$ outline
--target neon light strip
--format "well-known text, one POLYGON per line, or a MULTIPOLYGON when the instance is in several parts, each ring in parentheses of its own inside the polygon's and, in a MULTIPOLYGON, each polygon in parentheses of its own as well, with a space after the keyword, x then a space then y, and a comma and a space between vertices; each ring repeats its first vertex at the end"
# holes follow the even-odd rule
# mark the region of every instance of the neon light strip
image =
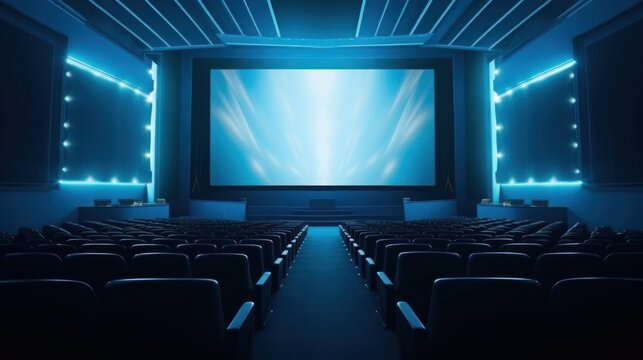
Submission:
POLYGON ((375 31, 374 36, 377 36, 377 34, 379 31, 381 24, 389 6, 390 0, 387 0, 387 1, 383 10, 377 27, 375 31))
POLYGON ((210 45, 214 45, 210 38, 208 37, 202 29, 191 16, 181 4, 178 0, 174 0, 176 4, 183 12, 195 26, 204 37, 209 43, 210 45))
POLYGON ((470 25, 492 2, 494 0, 488 0, 486 4, 480 9, 476 13, 465 25, 456 35, 451 41, 448 45, 452 45, 455 41, 470 25))
POLYGON ((406 0, 403 8, 402 9, 397 21, 396 22, 390 36, 393 36, 404 14, 408 6, 409 2, 409 0, 406 0))
POLYGON ((337 39, 302 39, 282 38, 230 35, 220 35, 219 37, 222 42, 228 45, 265 46, 284 47, 319 48, 365 47, 380 46, 413 46, 424 45, 432 35, 430 34, 422 34, 424 35, 373 37, 345 38, 337 39))
POLYGON ((580 186, 584 183, 581 181, 558 181, 554 182, 545 182, 523 183, 502 183, 498 185, 505 186, 514 186, 518 187, 531 186, 550 187, 561 186, 580 186))
POLYGON ((474 46, 480 41, 492 30, 509 15, 520 5, 525 1, 521 0, 518 2, 511 8, 499 19, 478 38, 472 45, 473 46, 474 46))
POLYGON ((243 2, 248 13, 255 28, 256 29, 259 36, 262 36, 261 32, 258 27, 254 17, 246 1, 247 0, 243 0, 243 2))
POLYGON ((446 15, 455 3, 455 0, 452 0, 448 6, 434 25, 429 32, 429 33, 433 33, 434 31, 441 22, 446 15))
POLYGON ((221 1, 230 17, 234 23, 241 35, 245 35, 241 28, 240 27, 236 19, 233 15, 225 0, 221 0, 221 1))
POLYGON ((499 39, 493 44, 492 44, 490 48, 493 48, 519 27, 527 21, 537 13, 543 8, 551 2, 551 0, 548 0, 545 2, 533 11, 525 18, 516 25, 503 36, 499 39))
POLYGON ((434 0, 428 0, 426 5, 424 8, 410 32, 409 35, 413 35, 417 28, 421 22, 433 1, 434 0))
POLYGON ((367 0, 362 0, 362 4, 358 21, 355 37, 359 37, 359 34, 361 30, 362 21, 364 13, 367 0))
MULTIPOLYGON (((278 37, 281 37, 280 31, 276 18, 273 8, 272 4, 272 0, 267 0, 267 1, 271 15, 276 31, 278 37)), ((358 25, 358 32, 359 30, 359 23, 358 25)), ((367 0, 363 0, 364 2, 367 0)), ((361 18, 360 16, 360 20, 361 22, 361 18)))
POLYGON ((131 15, 136 19, 143 25, 158 38, 167 46, 169 47, 170 46, 168 42, 166 41, 136 14, 119 0, 115 1, 122 7, 131 15))
POLYGON ((213 17, 209 11, 205 6, 202 1, 203 0, 198 0, 199 3, 202 8, 206 14, 218 30, 220 35, 221 34, 223 33, 223 31, 219 25, 213 17))
POLYGON ((103 71, 81 62, 78 60, 71 57, 66 58, 67 65, 68 64, 78 68, 89 72, 96 76, 114 83, 123 88, 126 88, 141 96, 148 97, 150 96, 150 94, 146 94, 143 90, 113 76, 103 71))
POLYGON ((139 36, 131 30, 105 9, 96 3, 95 0, 90 0, 88 1, 92 4, 102 12, 109 17, 119 25, 140 41, 151 50, 154 48, 150 45, 139 36))
POLYGON ((83 181, 82 181, 59 180, 59 183, 65 185, 85 185, 118 186, 146 186, 146 183, 139 183, 115 182, 83 181))
POLYGON ((174 30, 188 45, 192 45, 190 43, 176 27, 158 10, 149 0, 145 0, 146 3, 174 30))
POLYGON ((497 97, 500 98, 511 95, 514 91, 528 87, 531 84, 545 79, 561 72, 572 67, 576 64, 576 61, 572 59, 565 62, 536 75, 526 80, 519 83, 515 86, 507 90, 497 97))

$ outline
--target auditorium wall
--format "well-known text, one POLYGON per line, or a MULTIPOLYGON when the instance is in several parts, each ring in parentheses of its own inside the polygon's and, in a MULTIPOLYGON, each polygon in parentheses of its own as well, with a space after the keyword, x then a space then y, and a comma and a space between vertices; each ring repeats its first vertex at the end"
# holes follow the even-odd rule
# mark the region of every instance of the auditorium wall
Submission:
MULTIPOLYGON (((594 188, 582 185, 547 185, 514 185, 500 186, 500 200, 514 198, 524 198, 528 203, 532 199, 548 199, 551 206, 565 206, 569 208, 569 222, 583 221, 591 228, 608 224, 616 229, 643 228, 643 188, 594 188)), ((514 53, 495 62, 500 71, 496 79, 496 89, 507 88, 574 57, 573 46, 573 38, 590 30, 615 17, 638 3, 638 0, 623 0, 619 1, 592 1, 531 42, 514 53)), ((632 164, 623 164, 624 167, 632 164)))
MULTIPOLYGON (((0 231, 13 232, 20 226, 29 226, 37 229, 44 224, 59 224, 65 221, 77 221, 77 206, 92 206, 94 198, 109 198, 115 201, 119 198, 128 198, 145 199, 147 195, 146 185, 82 185, 62 184, 55 189, 38 189, 6 188, 0 189, 0 231)), ((148 67, 144 62, 87 27, 47 0, 1 0, 18 11, 40 23, 68 37, 68 55, 73 57, 142 88, 149 88, 151 83, 148 67)))

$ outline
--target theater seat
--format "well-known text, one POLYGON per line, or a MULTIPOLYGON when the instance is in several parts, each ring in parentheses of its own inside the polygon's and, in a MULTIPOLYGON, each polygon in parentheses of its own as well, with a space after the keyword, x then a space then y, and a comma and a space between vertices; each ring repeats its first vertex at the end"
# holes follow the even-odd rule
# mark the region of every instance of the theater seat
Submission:
POLYGON ((121 256, 125 258, 127 255, 127 249, 125 246, 117 244, 97 243, 92 243, 90 244, 86 244, 82 245, 78 248, 78 252, 87 253, 107 253, 116 254, 121 256))
POLYGON ((378 272, 377 290, 379 306, 379 313, 386 328, 395 328, 395 304, 399 301, 406 301, 424 319, 429 309, 429 305, 433 283, 437 278, 463 276, 465 272, 465 263, 457 253, 441 252, 408 252, 399 254, 395 279, 392 280, 382 272, 378 272))
POLYGON ((217 251, 217 246, 212 244, 204 244, 191 243, 187 244, 181 244, 177 246, 176 251, 178 253, 184 254, 188 256, 190 260, 194 259, 197 255, 201 254, 214 253, 217 251))
POLYGON ((131 246, 128 250, 130 257, 132 257, 137 254, 145 253, 160 252, 170 252, 170 248, 166 245, 160 244, 152 244, 146 243, 148 244, 136 244, 131 246))
POLYGON ((420 315, 406 302, 398 302, 397 307, 399 323, 398 332, 401 359, 543 359, 541 338, 542 332, 542 322, 545 312, 546 294, 538 282, 526 279, 498 278, 451 278, 436 280, 433 286, 430 307, 426 318, 420 315))
POLYGON ((527 255, 531 257, 532 259, 536 259, 546 251, 545 246, 535 243, 526 243, 519 242, 503 245, 500 248, 501 251, 508 252, 522 253, 527 255))
POLYGON ((95 295, 89 286, 81 282, 65 280, 9 280, 0 282, 0 318, 2 322, 0 326, 0 359, 81 359, 96 358, 101 354, 95 342, 98 307, 95 295))
POLYGON ((189 241, 183 239, 169 238, 156 238, 151 241, 151 243, 156 244, 160 244, 168 246, 171 250, 174 250, 178 245, 183 244, 187 244, 188 242, 189 241))
POLYGON ((462 259, 465 263, 467 262, 470 254, 475 253, 484 252, 488 252, 492 251, 492 247, 488 244, 482 243, 455 243, 451 242, 447 247, 447 251, 452 252, 459 254, 462 259))
POLYGON ((364 258, 362 273, 368 287, 371 291, 376 291, 377 287, 377 272, 382 270, 384 264, 385 250, 386 246, 394 244, 410 244, 410 240, 397 238, 393 238, 391 239, 381 239, 376 241, 374 253, 374 258, 368 257, 364 258))
POLYGON ((112 281, 105 286, 103 302, 109 345, 106 349, 110 358, 149 359, 250 359, 252 355, 252 330, 254 307, 253 302, 246 302, 237 307, 230 321, 224 321, 220 290, 217 282, 209 279, 129 279, 112 281))
POLYGON ((643 344, 641 337, 643 330, 643 279, 611 278, 577 278, 560 281, 552 288, 548 304, 550 316, 549 332, 553 335, 553 349, 552 358, 564 359, 643 359, 643 344))
POLYGON ((606 256, 603 261, 603 275, 610 277, 620 277, 643 278, 643 252, 632 252, 630 253, 614 253, 606 256))
POLYGON ((382 271, 391 279, 395 279, 399 254, 404 252, 421 251, 432 251, 432 246, 425 244, 399 243, 401 244, 391 244, 386 246, 384 250, 382 271))
POLYGON ((62 259, 67 255, 76 252, 76 248, 74 246, 65 244, 44 244, 36 247, 35 251, 40 252, 52 253, 58 256, 62 259))
POLYGON ((67 275, 71 279, 85 282, 91 286, 98 296, 100 296, 104 285, 110 280, 126 278, 128 275, 127 267, 124 259, 121 255, 106 253, 77 253, 68 255, 64 258, 64 263, 67 275))
POLYGON ((26 244, 0 244, 0 257, 1 257, 7 254, 14 253, 24 253, 33 251, 33 249, 30 245, 26 244))
POLYGON ((191 267, 190 260, 187 255, 183 254, 167 253, 145 253, 134 255, 131 260, 130 273, 132 277, 151 278, 187 278, 191 276, 191 267))
POLYGON ((433 251, 443 251, 443 252, 447 251, 447 246, 451 243, 451 239, 439 238, 434 238, 432 239, 415 239, 414 238, 413 243, 423 244, 427 244, 432 246, 433 251))
POLYGON ((252 301, 256 304, 257 318, 256 322, 258 327, 265 325, 269 312, 271 287, 266 277, 261 277, 259 281, 252 283, 248 258, 245 254, 231 253, 219 253, 217 254, 203 254, 196 257, 193 262, 193 276, 217 280, 221 289, 222 294, 223 310, 226 321, 231 321, 238 308, 246 301, 252 301))
POLYGON ((595 254, 570 252, 568 253, 560 252, 562 253, 549 253, 541 255, 536 261, 534 269, 534 278, 539 281, 548 292, 555 283, 561 280, 570 278, 600 276, 602 268, 602 262, 600 256, 595 254))
POLYGON ((32 252, 34 253, 13 253, 5 255, 0 260, 0 279, 58 279, 63 277, 64 273, 62 261, 57 255, 49 253, 32 252))
POLYGON ((467 270, 467 276, 478 277, 504 277, 527 278, 531 278, 533 275, 534 260, 526 254, 505 252, 489 252, 487 253, 476 253, 470 255, 467 270))
POLYGON ((577 252, 592 253, 602 257, 604 254, 604 246, 599 243, 589 243, 574 243, 560 244, 555 246, 552 250, 552 252, 577 252))
POLYGON ((250 244, 251 245, 258 245, 262 247, 263 262, 265 269, 271 273, 272 293, 276 292, 280 289, 285 270, 283 260, 281 257, 275 259, 273 241, 266 239, 245 239, 240 241, 240 245, 250 244))

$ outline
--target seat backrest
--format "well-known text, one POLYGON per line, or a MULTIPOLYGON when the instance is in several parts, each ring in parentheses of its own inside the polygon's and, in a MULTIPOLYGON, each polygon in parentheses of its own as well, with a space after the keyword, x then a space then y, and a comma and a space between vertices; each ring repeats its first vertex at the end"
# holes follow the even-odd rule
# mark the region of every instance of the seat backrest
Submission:
POLYGON ((188 256, 190 260, 194 259, 197 255, 201 254, 214 253, 217 251, 217 246, 212 244, 190 243, 188 244, 181 244, 177 246, 176 251, 178 253, 184 254, 188 256))
POLYGON ((418 239, 414 239, 413 242, 414 243, 431 245, 433 251, 447 251, 447 246, 451 243, 451 239, 441 238, 436 238, 430 239, 424 238, 420 238, 418 239))
POLYGON ((129 252, 130 256, 134 256, 134 255, 142 253, 159 252, 170 252, 170 248, 166 245, 160 244, 152 244, 146 243, 148 244, 137 244, 133 245, 129 248, 129 252))
POLYGON ((243 254, 247 256, 249 263, 250 271, 253 284, 256 283, 265 271, 265 267, 263 257, 263 251, 262 247, 258 245, 248 244, 239 244, 235 245, 227 245, 222 248, 221 253, 232 253, 243 254))
POLYGON ((127 238, 126 239, 122 239, 118 241, 118 244, 125 246, 128 248, 129 248, 134 245, 141 244, 146 244, 146 241, 141 239, 137 239, 127 238))
POLYGON ((158 244, 166 245, 167 246, 172 250, 174 250, 178 245, 183 244, 187 244, 188 242, 189 241, 183 239, 169 238, 156 238, 151 241, 151 243, 158 244))
POLYGON ((398 257, 396 275, 394 279, 394 285, 399 301, 407 301, 422 320, 427 318, 433 283, 436 279, 446 277, 455 277, 464 276, 465 272, 465 263, 457 253, 443 252, 432 252, 413 252, 401 253, 398 257))
POLYGON ((505 252, 489 252, 487 253, 476 253, 470 255, 467 267, 467 276, 480 277, 504 277, 527 278, 532 278, 533 274, 534 260, 526 254, 505 252))
POLYGON ((81 282, 65 280, 9 280, 0 282, 0 317, 2 321, 0 328, 0 337, 2 344, 0 348, 0 359, 36 359, 47 353, 47 358, 67 358, 80 359, 96 352, 93 341, 96 337, 96 327, 98 308, 97 300, 92 290, 88 285, 81 282))
POLYGON ((376 270, 382 270, 384 265, 385 250, 386 246, 394 244, 410 244, 410 240, 402 238, 395 238, 391 239, 383 239, 377 240, 375 247, 375 251, 373 255, 374 257, 373 259, 376 265, 376 270))
POLYGON ((574 278, 560 281, 553 286, 549 299, 549 330, 554 336, 553 342, 558 358, 627 359, 643 359, 643 344, 640 337, 643 331, 643 280, 622 278, 574 278))
POLYGON ((236 241, 232 239, 216 238, 203 238, 195 240, 196 245, 197 244, 207 244, 216 245, 218 249, 221 249, 223 246, 228 245, 232 245, 237 243, 236 241))
POLYGON ((24 253, 33 251, 33 249, 30 245, 26 244, 0 244, 0 257, 1 257, 7 254, 14 253, 24 253))
POLYGON ((505 356, 523 353, 527 348, 531 353, 543 345, 538 343, 542 334, 542 320, 545 312, 546 294, 538 282, 526 279, 500 278, 443 278, 435 281, 433 286, 427 324, 429 331, 431 347, 437 358, 468 358, 513 358, 505 356))
POLYGON ((613 253, 606 256, 603 261, 603 276, 616 277, 643 278, 643 252, 632 252, 630 253, 613 253))
POLYGON ((282 238, 278 235, 274 234, 261 234, 256 238, 260 239, 264 239, 271 240, 273 243, 273 247, 274 257, 277 258, 280 256, 283 250, 281 239, 282 238))
POLYGON ((217 281, 221 290, 222 295, 223 311, 226 323, 232 319, 242 304, 250 299, 253 288, 253 283, 251 279, 248 257, 244 254, 232 253, 207 254, 197 255, 193 262, 193 277, 213 279, 217 281))
POLYGON ((545 247, 540 244, 532 243, 527 243, 515 242, 517 243, 506 244, 501 246, 500 249, 501 251, 522 253, 528 255, 534 259, 538 258, 538 256, 542 255, 546 251, 545 247))
POLYGON ((616 243, 608 245, 607 245, 605 249, 605 254, 617 253, 622 252, 643 252, 643 243, 641 244, 629 243, 616 243))
POLYGON ((569 243, 565 244, 560 244, 555 246, 552 250, 552 252, 578 252, 593 253, 598 255, 602 257, 604 254, 604 246, 599 243, 569 243))
POLYGON ((495 251, 499 250, 503 245, 512 243, 513 241, 512 239, 502 238, 492 238, 484 240, 483 239, 483 243, 489 244, 492 248, 495 251))
POLYGON ((398 258, 399 254, 404 252, 419 251, 431 251, 432 249, 430 245, 424 244, 400 243, 396 244, 391 244, 386 246, 384 252, 384 257, 382 269, 390 279, 395 279, 398 258))
POLYGON ((58 255, 62 260, 68 254, 76 252, 76 248, 74 246, 66 244, 43 244, 36 247, 35 251, 40 252, 52 253, 58 255))
POLYGON ((258 245, 262 247, 263 263, 266 268, 272 265, 275 259, 273 242, 272 240, 264 239, 245 239, 240 241, 241 245, 247 244, 254 245, 258 245))
POLYGON ((89 253, 107 253, 116 254, 125 257, 127 254, 127 249, 125 246, 117 244, 90 243, 92 244, 86 244, 82 245, 78 248, 78 252, 89 253))
MULTIPOLYGON (((376 255, 375 253, 376 251, 377 241, 385 239, 400 240, 391 234, 372 234, 364 237, 363 241, 359 246, 364 250, 366 257, 374 259, 376 255)), ((406 239, 406 242, 410 242, 410 240, 406 239)))
POLYGON ((13 253, 5 255, 0 260, 0 279, 59 279, 63 277, 64 273, 62 261, 57 255, 49 253, 34 252, 30 253, 13 253))
POLYGON ((149 278, 186 278, 191 276, 191 269, 190 260, 187 255, 183 254, 169 253, 144 253, 135 255, 132 257, 130 269, 130 273, 132 277, 149 278))
POLYGON ((447 247, 447 251, 450 252, 458 253, 461 257, 464 262, 468 261, 469 255, 472 253, 485 252, 489 252, 493 250, 490 245, 483 243, 457 243, 451 242, 447 247))
POLYGON ((107 325, 107 337, 112 348, 109 354, 112 358, 215 358, 223 352, 223 340, 225 325, 222 308, 220 290, 216 281, 208 279, 127 279, 111 281, 105 286, 102 304, 104 309, 107 325))
POLYGON ((82 281, 90 285, 99 296, 105 283, 111 280, 126 278, 128 275, 127 267, 124 258, 120 255, 108 253, 77 253, 67 255, 63 260, 68 277, 74 280, 82 281))
POLYGON ((84 238, 72 238, 65 240, 65 244, 71 245, 77 248, 78 250, 82 245, 87 244, 92 244, 93 242, 92 240, 84 238))
POLYGON ((536 261, 534 269, 534 278, 539 281, 547 291, 558 281, 569 278, 584 277, 601 276, 602 262, 600 256, 595 254, 570 252, 568 253, 561 252, 559 253, 547 253, 540 256, 536 261))

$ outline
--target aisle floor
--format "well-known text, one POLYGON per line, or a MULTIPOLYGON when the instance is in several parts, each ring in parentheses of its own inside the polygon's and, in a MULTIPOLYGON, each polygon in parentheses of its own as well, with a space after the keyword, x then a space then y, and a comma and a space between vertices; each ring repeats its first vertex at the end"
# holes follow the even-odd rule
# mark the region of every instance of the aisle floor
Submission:
POLYGON ((356 360, 365 359, 397 359, 397 341, 395 332, 385 330, 376 312, 377 305, 375 295, 366 288, 339 236, 339 227, 310 227, 307 238, 290 270, 282 288, 273 297, 273 311, 265 328, 255 334, 254 358, 262 360, 275 359, 287 360, 292 359, 356 360))

